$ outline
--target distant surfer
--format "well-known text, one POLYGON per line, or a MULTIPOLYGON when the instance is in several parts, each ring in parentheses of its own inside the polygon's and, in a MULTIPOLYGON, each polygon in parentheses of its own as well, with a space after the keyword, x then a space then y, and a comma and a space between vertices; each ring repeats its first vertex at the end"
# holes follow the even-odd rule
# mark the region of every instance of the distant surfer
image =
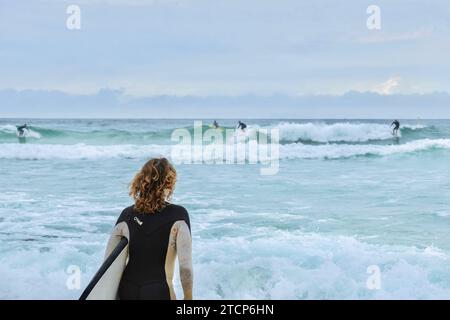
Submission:
POLYGON ((213 126, 216 130, 217 129, 220 127, 217 121, 215 120, 214 119, 213 126))
POLYGON ((240 121, 238 121, 238 125, 237 128, 243 130, 241 131, 245 131, 245 130, 247 127, 248 126, 244 123, 240 121))
POLYGON ((395 137, 396 136, 398 135, 398 131, 400 127, 400 124, 398 120, 394 120, 391 125, 391 127, 394 126, 392 133, 395 137))
POLYGON ((25 130, 28 130, 28 128, 27 124, 25 124, 21 126, 17 126, 17 130, 19 135, 19 137, 24 137, 25 133, 25 130))
POLYGON ((122 237, 128 238, 129 248, 127 258, 128 262, 122 274, 118 275, 120 280, 118 288, 117 297, 122 300, 172 300, 176 298, 172 281, 173 277, 176 257, 178 257, 181 282, 185 300, 191 300, 193 287, 192 251, 189 214, 184 207, 167 202, 172 196, 176 181, 176 170, 166 158, 155 158, 147 162, 137 174, 130 185, 130 194, 136 203, 122 211, 107 245, 106 258, 110 255, 122 237))

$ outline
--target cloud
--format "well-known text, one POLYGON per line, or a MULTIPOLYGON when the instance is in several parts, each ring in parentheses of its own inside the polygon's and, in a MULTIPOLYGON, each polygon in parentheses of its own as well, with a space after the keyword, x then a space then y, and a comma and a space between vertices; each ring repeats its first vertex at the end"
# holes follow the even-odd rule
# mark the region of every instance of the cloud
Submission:
POLYGON ((438 90, 447 90, 450 86, 448 57, 450 52, 446 23, 446 0, 439 0, 433 5, 415 0, 405 16, 403 4, 394 2, 387 4, 381 31, 368 31, 364 23, 366 18, 365 7, 356 0, 346 1, 325 0, 320 3, 289 0, 278 2, 271 0, 76 0, 47 0, 34 2, 13 1, 1 7, 0 29, 9 31, 2 34, 2 47, 0 51, 0 88, 59 90, 76 94, 91 94, 103 87, 124 88, 127 94, 138 96, 153 95, 191 95, 298 94, 341 94, 349 90, 373 91, 375 86, 396 74, 408 75, 408 79, 395 88, 388 84, 374 89, 381 93, 423 93, 438 90), (78 3, 82 10, 82 28, 79 32, 67 30, 65 4, 78 3), (420 89, 415 91, 410 84, 419 85, 420 89), (367 37, 360 40, 368 44, 357 42, 358 37, 367 37))
POLYGON ((401 78, 397 76, 393 76, 395 77, 392 77, 386 81, 380 84, 376 85, 373 91, 381 95, 389 95, 392 93, 393 89, 399 86, 399 81, 400 83, 401 78))

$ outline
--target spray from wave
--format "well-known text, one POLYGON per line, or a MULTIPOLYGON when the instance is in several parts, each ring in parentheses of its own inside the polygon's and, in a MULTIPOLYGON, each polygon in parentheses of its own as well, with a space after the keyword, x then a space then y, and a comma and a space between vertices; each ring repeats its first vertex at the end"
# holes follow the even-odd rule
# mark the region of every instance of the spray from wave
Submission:
MULTIPOLYGON (((10 137, 19 136, 19 134, 16 126, 12 125, 4 125, 0 126, 0 138, 2 134, 10 137)), ((30 128, 24 130, 24 132, 23 137, 30 138, 39 139, 41 138, 41 134, 37 131, 34 130, 30 128)))
MULTIPOLYGON (((288 142, 319 142, 323 143, 334 142, 366 142, 378 140, 385 140, 392 139, 392 129, 388 124, 366 123, 348 123, 350 122, 329 124, 321 123, 299 123, 285 122, 274 126, 279 129, 281 141, 288 142)), ((403 125, 399 135, 426 128, 426 126, 418 125, 403 125)))

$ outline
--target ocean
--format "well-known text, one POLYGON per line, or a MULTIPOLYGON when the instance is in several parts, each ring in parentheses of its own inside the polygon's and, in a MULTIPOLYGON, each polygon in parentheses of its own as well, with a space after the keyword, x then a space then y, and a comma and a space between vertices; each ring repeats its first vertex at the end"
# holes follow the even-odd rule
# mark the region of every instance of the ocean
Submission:
MULTIPOLYGON (((177 164, 178 180, 173 201, 189 210, 192 224, 194 271, 194 298, 201 299, 450 299, 450 120, 400 120, 402 126, 398 138, 393 137, 389 126, 392 120, 255 120, 246 120, 248 130, 275 129, 279 132, 279 168, 275 175, 261 175, 261 163, 227 164, 177 164)), ((128 195, 128 184, 147 159, 156 156, 171 156, 172 131, 182 128, 193 133, 194 120, 110 120, 0 119, 0 299, 77 299, 101 263, 107 239, 121 210, 132 203, 128 195), (27 122, 31 127, 25 139, 18 139, 15 126, 27 122), (76 287, 66 285, 72 274, 72 270, 80 270, 80 281, 76 287)), ((234 128, 238 120, 219 120, 224 127, 234 128)), ((182 292, 177 275, 174 282, 179 297, 182 292)), ((213 120, 203 120, 206 129, 213 120)))

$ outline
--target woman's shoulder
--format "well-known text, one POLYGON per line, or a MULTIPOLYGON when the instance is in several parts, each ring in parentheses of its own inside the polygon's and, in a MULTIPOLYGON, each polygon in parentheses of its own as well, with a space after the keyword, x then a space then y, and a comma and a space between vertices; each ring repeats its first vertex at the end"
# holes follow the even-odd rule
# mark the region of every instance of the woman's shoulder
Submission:
POLYGON ((189 228, 190 229, 191 228, 190 224, 190 220, 188 212, 183 206, 170 203, 167 203, 166 208, 172 212, 172 219, 175 220, 181 220, 185 221, 189 228))
POLYGON ((188 211, 183 206, 167 202, 165 208, 171 211, 183 214, 188 215, 188 211))
POLYGON ((132 205, 130 206, 125 208, 121 213, 116 223, 117 224, 119 224, 121 222, 127 222, 134 213, 134 205, 132 205))

